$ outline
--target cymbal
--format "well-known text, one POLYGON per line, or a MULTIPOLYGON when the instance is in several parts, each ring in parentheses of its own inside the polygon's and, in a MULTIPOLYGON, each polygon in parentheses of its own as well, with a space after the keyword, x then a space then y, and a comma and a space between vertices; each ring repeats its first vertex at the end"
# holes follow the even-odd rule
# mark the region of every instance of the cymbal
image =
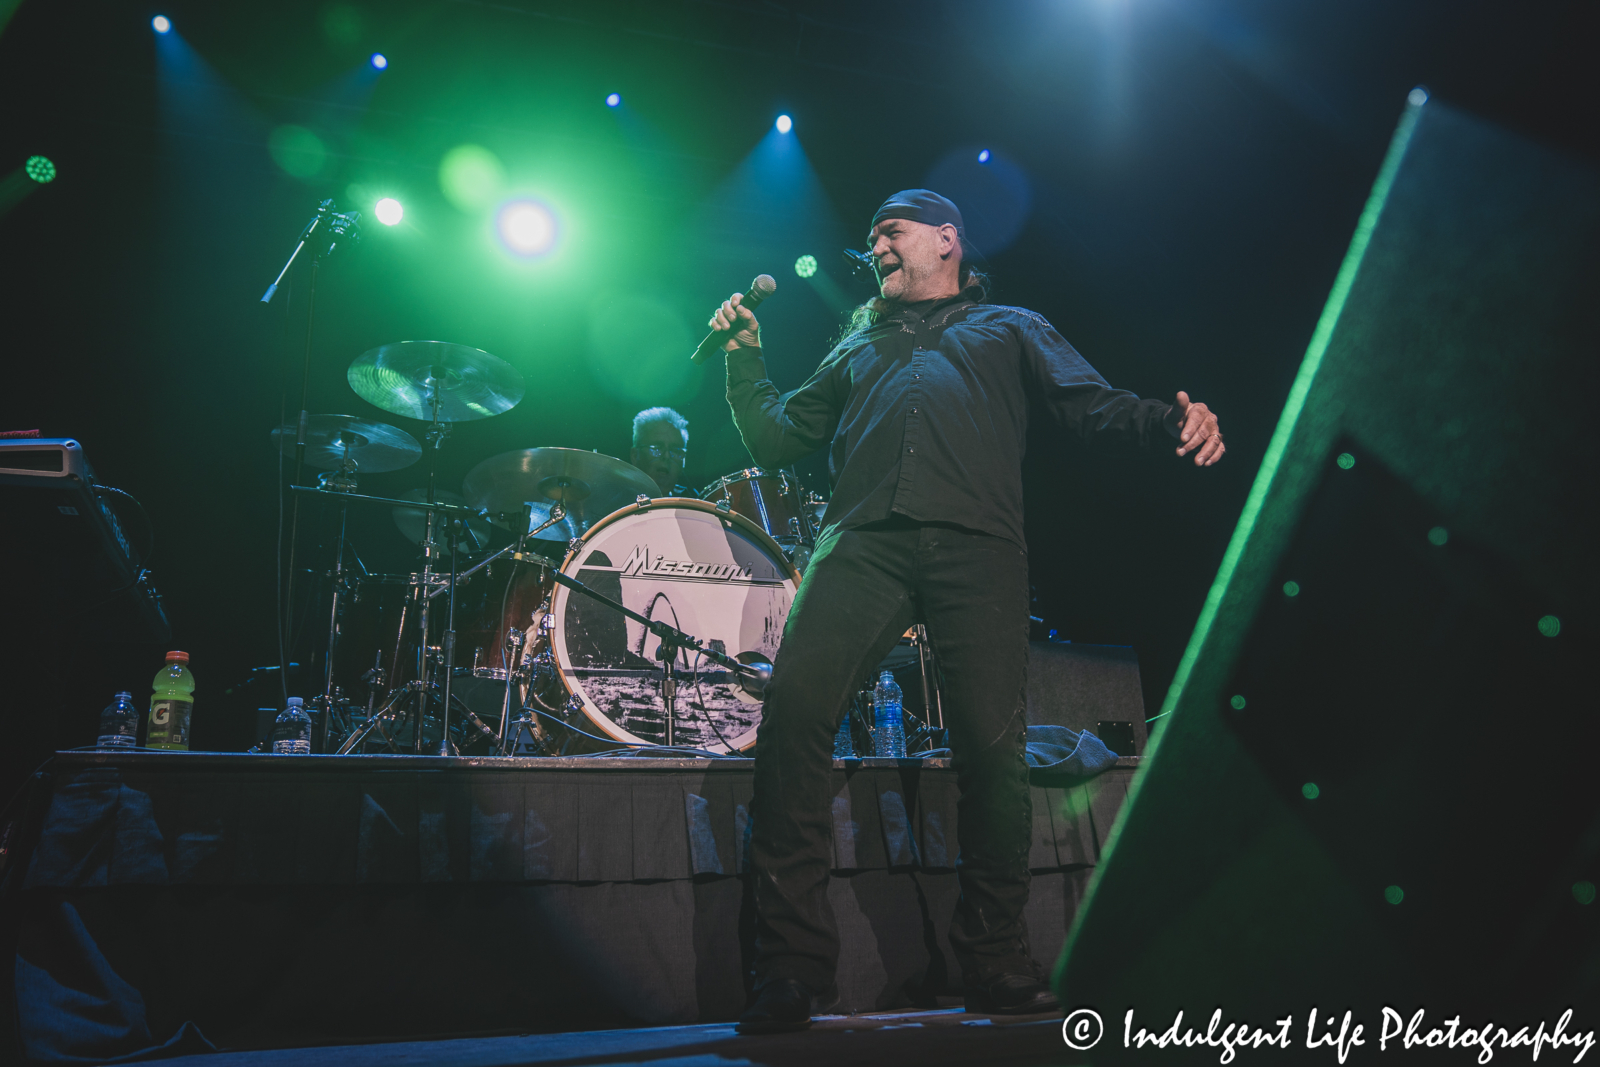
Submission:
MULTIPOLYGON (((415 544, 421 544, 426 532, 426 513, 423 509, 392 508, 392 516, 396 527, 402 535, 415 544)), ((478 517, 468 518, 460 543, 461 550, 470 555, 488 546, 491 530, 487 520, 478 517)), ((435 503, 465 505, 465 501, 460 494, 444 490, 435 490, 435 503)), ((426 500, 427 492, 425 488, 414 488, 398 494, 399 498, 421 502, 426 500)), ((441 522, 436 522, 435 541, 441 545, 448 546, 448 536, 441 522)))
POLYGON ((422 421, 433 421, 436 401, 438 421, 450 423, 490 418, 515 406, 524 397, 525 385, 522 375, 508 363, 484 351, 450 343, 433 341, 408 341, 381 346, 363 353, 351 363, 346 376, 355 393, 384 411, 422 421))
MULTIPOLYGON (((305 461, 313 470, 338 470, 347 458, 353 460, 359 473, 382 473, 406 468, 421 459, 421 446, 415 438, 396 427, 351 416, 326 414, 308 416, 305 461)), ((298 424, 290 423, 275 427, 271 432, 274 444, 285 456, 294 457, 298 433, 298 424)))
POLYGON ((638 495, 657 496, 660 491, 651 477, 625 461, 580 449, 549 447, 506 452, 483 461, 467 474, 462 490, 469 504, 485 511, 490 522, 510 530, 521 530, 525 504, 534 504, 534 525, 546 520, 554 503, 561 502, 568 513, 562 521, 539 535, 542 540, 565 541, 582 534, 589 526, 618 509, 634 502, 638 495))

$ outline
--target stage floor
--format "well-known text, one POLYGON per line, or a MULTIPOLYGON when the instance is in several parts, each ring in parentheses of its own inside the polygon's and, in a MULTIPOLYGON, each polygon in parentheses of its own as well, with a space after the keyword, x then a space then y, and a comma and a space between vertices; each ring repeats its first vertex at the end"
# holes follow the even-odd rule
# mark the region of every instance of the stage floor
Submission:
MULTIPOLYGON (((18 813, 21 850, 9 876, 8 921, 0 927, 15 959, 15 997, 24 1044, 34 1056, 112 1057, 165 1042, 190 1024, 221 1048, 313 1047, 493 1034, 542 1033, 524 1061, 468 1057, 458 1062, 554 1062, 623 1027, 672 1027, 673 1041, 734 1040, 728 1025, 747 1004, 753 922, 746 865, 754 761, 742 759, 473 759, 395 756, 296 756, 64 751, 34 783, 18 813), (562 1031, 578 1044, 544 1044, 562 1031)), ((943 760, 864 760, 835 763, 830 903, 841 933, 838 1012, 852 1015, 932 1009, 960 993, 960 971, 947 937, 956 902, 957 772, 943 760)), ((1131 758, 1088 780, 1035 777, 1027 923, 1034 958, 1054 961, 1138 766, 1131 758)), ((971 1017, 933 1013, 916 1025, 966 1034, 971 1017)))
POLYGON ((823 1062, 839 1067, 861 1064, 873 1067, 941 1067, 945 1065, 1020 1065, 1088 1063, 1064 1047, 1059 1018, 982 1016, 955 1009, 819 1017, 810 1030, 792 1034, 743 1036, 727 1023, 553 1034, 507 1036, 199 1054, 160 1061, 169 1064, 193 1063, 196 1067, 407 1067, 518 1067, 522 1065, 603 1067, 607 1065, 648 1063, 660 1067, 808 1067, 823 1062))

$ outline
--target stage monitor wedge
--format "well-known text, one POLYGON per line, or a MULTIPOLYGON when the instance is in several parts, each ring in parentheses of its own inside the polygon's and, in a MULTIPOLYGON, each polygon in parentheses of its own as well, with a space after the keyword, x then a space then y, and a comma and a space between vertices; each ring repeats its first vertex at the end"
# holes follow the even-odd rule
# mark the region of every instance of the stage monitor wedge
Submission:
POLYGON ((1405 110, 1158 721, 1142 768, 1054 974, 1065 1005, 1093 1007, 1105 1020, 1104 1058, 1121 1050, 1125 1012, 1160 1033, 1179 1008, 1202 1033, 1213 1011, 1260 1026, 1292 1014, 1299 1047, 1310 1011, 1355 1013, 1375 1039, 1383 1006, 1430 1021, 1554 1023, 1567 1006, 1589 1006, 1574 1028, 1594 1030, 1600 984, 1600 780, 1600 703, 1595 696, 1597 369, 1600 364, 1600 182, 1591 170, 1415 91, 1405 110))

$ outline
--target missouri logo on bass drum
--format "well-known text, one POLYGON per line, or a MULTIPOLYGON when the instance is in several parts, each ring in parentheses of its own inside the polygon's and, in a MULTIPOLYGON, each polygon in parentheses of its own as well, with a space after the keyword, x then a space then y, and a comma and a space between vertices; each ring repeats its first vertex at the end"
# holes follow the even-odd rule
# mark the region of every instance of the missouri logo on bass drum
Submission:
POLYGON ((648 546, 636 545, 619 569, 623 577, 705 582, 732 583, 781 584, 784 579, 776 575, 769 577, 757 577, 751 567, 737 563, 720 563, 670 559, 659 555, 652 557, 648 546))

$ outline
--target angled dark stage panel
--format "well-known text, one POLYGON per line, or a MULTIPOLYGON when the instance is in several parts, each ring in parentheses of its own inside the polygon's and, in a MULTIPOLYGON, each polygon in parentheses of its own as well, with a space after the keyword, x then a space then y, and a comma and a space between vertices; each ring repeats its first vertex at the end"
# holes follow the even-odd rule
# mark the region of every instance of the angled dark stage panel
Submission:
POLYGON ((1120 1047, 1125 1011, 1136 1008, 1136 1027, 1164 1030, 1179 1007, 1202 1030, 1213 1011, 1261 1025, 1293 1013, 1300 1043, 1308 1009, 1353 1010, 1374 1038, 1384 1004, 1431 1021, 1553 1023, 1568 1006, 1578 1006, 1573 1029, 1592 1030, 1600 983, 1600 862, 1594 689, 1596 296, 1600 272, 1600 186, 1592 172, 1416 92, 1411 96, 1169 696, 1145 766, 1073 927, 1056 978, 1068 1006, 1093 1005, 1120 1047))

